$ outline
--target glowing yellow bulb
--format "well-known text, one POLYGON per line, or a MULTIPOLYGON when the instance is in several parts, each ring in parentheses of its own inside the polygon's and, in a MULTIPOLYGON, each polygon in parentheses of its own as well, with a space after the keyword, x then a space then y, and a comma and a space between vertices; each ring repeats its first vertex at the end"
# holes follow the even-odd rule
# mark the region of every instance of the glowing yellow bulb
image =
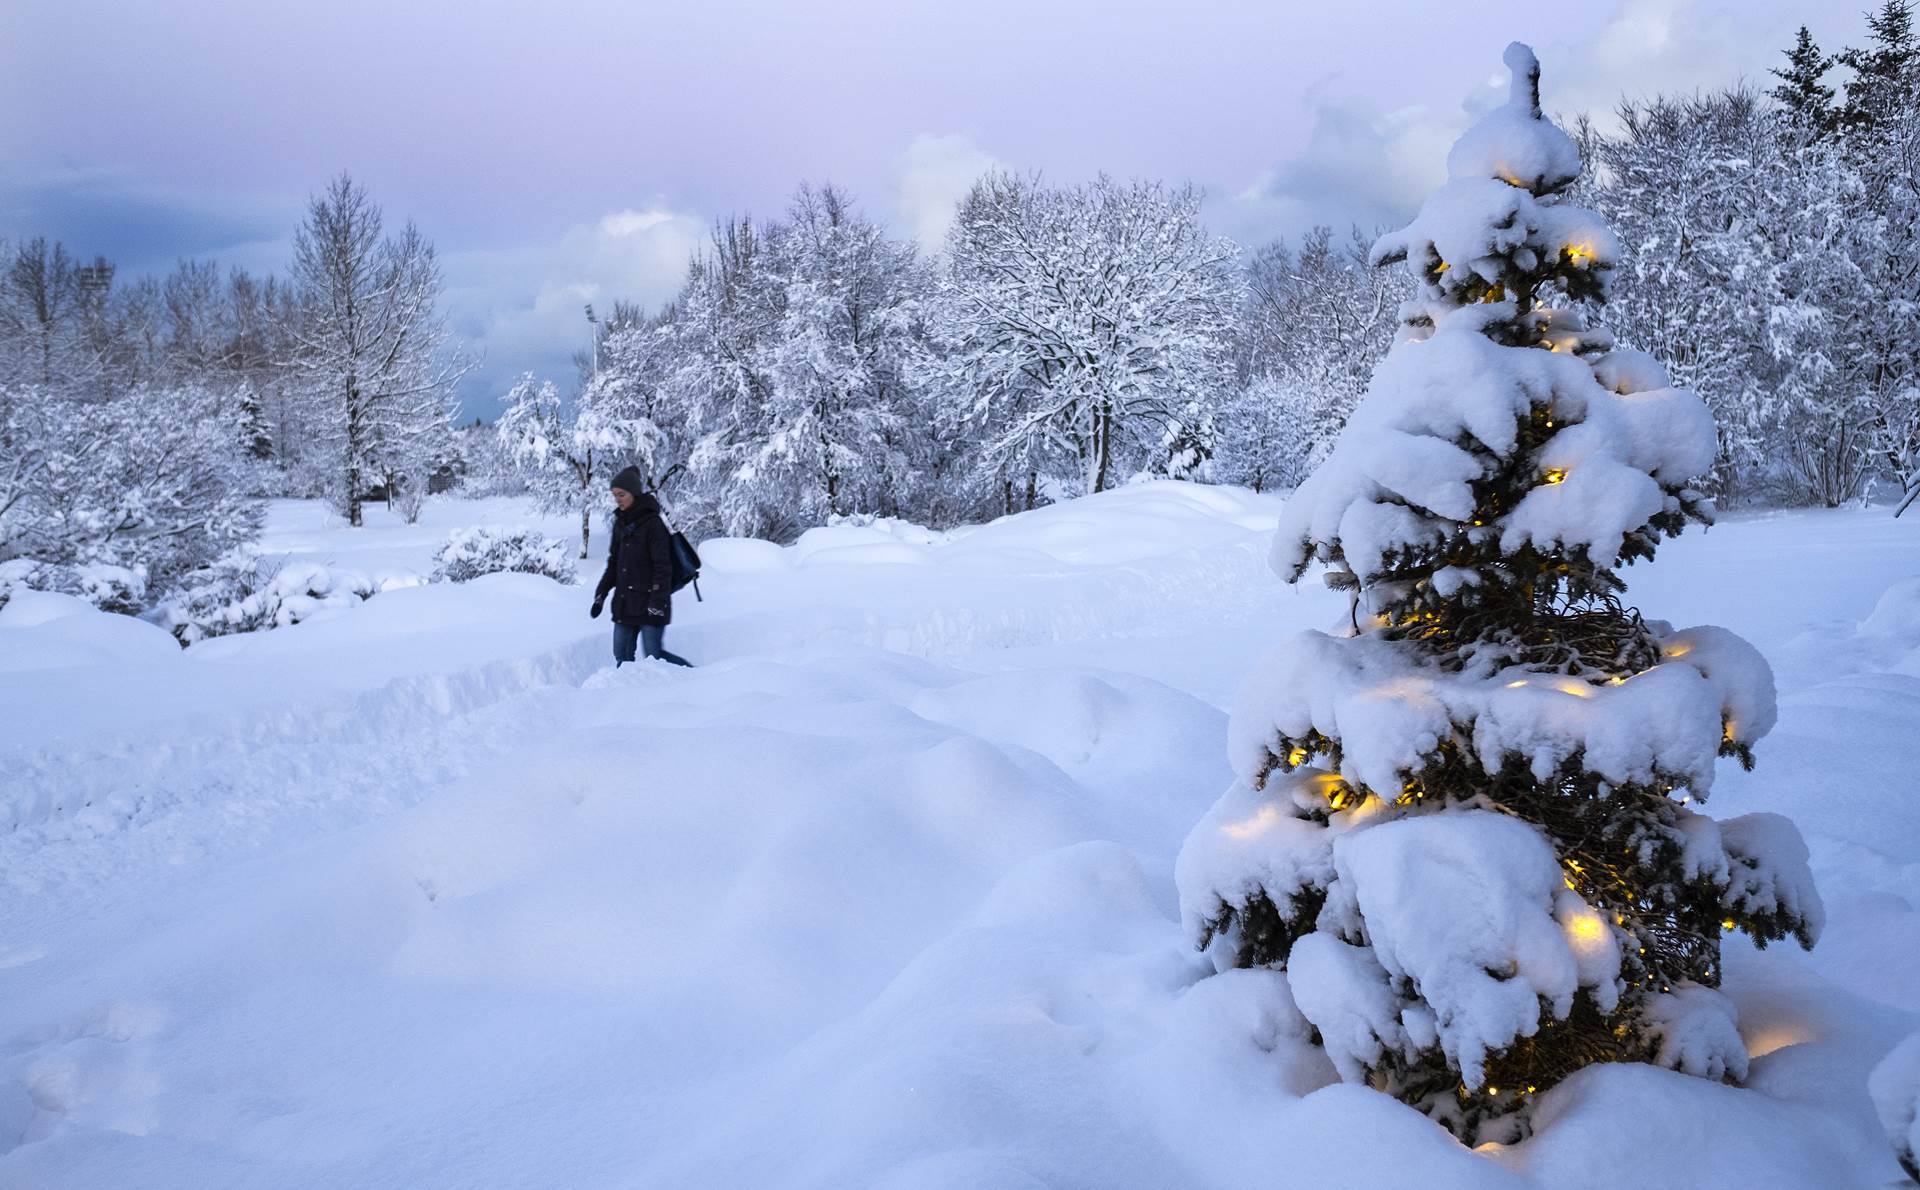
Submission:
POLYGON ((1732 918, 1724 919, 1721 924, 1724 931, 1733 931, 1736 927, 1736 923, 1732 918))
POLYGON ((1291 767, 1298 767, 1306 762, 1309 756, 1308 749, 1297 745, 1288 753, 1287 764, 1291 767))
POLYGON ((1564 469, 1555 468, 1546 470, 1543 477, 1545 483, 1550 485, 1562 483, 1565 480, 1567 473, 1564 469))
POLYGON ((1568 932, 1577 940, 1587 942, 1600 941, 1606 934, 1605 927, 1597 916, 1582 914, 1572 918, 1567 924, 1568 932))
POLYGON ((1571 262, 1575 264, 1584 264, 1593 260, 1596 256, 1590 246, 1582 245, 1569 245, 1565 250, 1566 254, 1571 262))
POLYGON ((1446 261, 1442 261, 1436 264, 1433 271, 1437 275, 1446 273, 1450 269, 1450 265, 1446 261))

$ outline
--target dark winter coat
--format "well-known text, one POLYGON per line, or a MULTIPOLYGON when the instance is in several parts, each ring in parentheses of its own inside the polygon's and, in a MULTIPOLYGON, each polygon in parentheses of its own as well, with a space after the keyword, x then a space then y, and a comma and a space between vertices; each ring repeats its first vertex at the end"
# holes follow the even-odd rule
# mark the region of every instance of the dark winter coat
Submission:
POLYGON ((657 501, 651 494, 637 493, 630 508, 615 513, 611 529, 607 564, 596 591, 596 601, 612 593, 611 618, 616 624, 665 626, 671 621, 671 541, 657 501), (657 609, 661 614, 649 615, 649 608, 657 609))

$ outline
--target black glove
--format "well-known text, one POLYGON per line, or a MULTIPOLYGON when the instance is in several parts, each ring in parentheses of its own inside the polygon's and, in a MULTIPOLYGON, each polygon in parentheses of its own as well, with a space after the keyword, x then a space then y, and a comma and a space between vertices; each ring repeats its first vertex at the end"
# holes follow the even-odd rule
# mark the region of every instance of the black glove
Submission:
POLYGON ((602 613, 604 601, 604 596, 596 596, 591 605, 590 610, 590 618, 598 618, 602 613))

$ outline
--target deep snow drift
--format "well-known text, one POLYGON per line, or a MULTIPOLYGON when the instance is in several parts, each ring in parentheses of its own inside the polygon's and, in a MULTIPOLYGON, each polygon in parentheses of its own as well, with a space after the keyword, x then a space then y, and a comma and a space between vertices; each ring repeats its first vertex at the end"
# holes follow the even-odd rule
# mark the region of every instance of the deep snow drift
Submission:
MULTIPOLYGON (((1597 1067, 1553 1092, 1528 1143, 1475 1153, 1394 1100, 1335 1082, 1277 973, 1214 976, 1177 921, 1172 863, 1183 836, 1230 781, 1223 709, 1258 654, 1293 630, 1335 626, 1343 597, 1281 587, 1264 565, 1279 500, 1174 483, 1143 485, 946 536, 889 524, 816 530, 790 549, 740 540, 706 544, 705 604, 679 599, 669 644, 702 668, 606 670, 607 628, 584 614, 591 591, 524 575, 393 590, 289 628, 179 649, 160 630, 41 597, 0 608, 0 1072, 0 1186, 1382 1186, 1417 1174, 1430 1186, 1883 1186, 1900 1176, 1867 1094, 1867 1070, 1920 1022, 1920 813, 1908 777, 1920 763, 1920 549, 1883 510, 1735 518, 1627 571, 1633 598, 1678 623, 1719 623, 1752 639, 1777 669, 1781 714, 1752 774, 1722 769, 1711 811, 1787 813, 1807 835, 1831 920, 1815 952, 1728 945, 1726 991, 1737 1003, 1752 1076, 1740 1090, 1644 1067, 1597 1067)), ((381 575, 423 573, 450 528, 530 521, 511 501, 445 502, 412 529, 376 516, 354 534, 305 503, 274 508, 268 550, 381 575)))

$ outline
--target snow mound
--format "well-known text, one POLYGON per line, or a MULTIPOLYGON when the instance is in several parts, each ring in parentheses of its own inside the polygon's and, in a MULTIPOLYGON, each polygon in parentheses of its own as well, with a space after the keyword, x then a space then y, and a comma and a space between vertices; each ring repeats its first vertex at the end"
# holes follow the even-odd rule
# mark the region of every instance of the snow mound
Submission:
POLYGON ((164 629, 128 616, 101 611, 80 597, 19 589, 0 610, 0 672, 24 673, 34 671, 149 664, 169 665, 180 660, 180 647, 164 629))

